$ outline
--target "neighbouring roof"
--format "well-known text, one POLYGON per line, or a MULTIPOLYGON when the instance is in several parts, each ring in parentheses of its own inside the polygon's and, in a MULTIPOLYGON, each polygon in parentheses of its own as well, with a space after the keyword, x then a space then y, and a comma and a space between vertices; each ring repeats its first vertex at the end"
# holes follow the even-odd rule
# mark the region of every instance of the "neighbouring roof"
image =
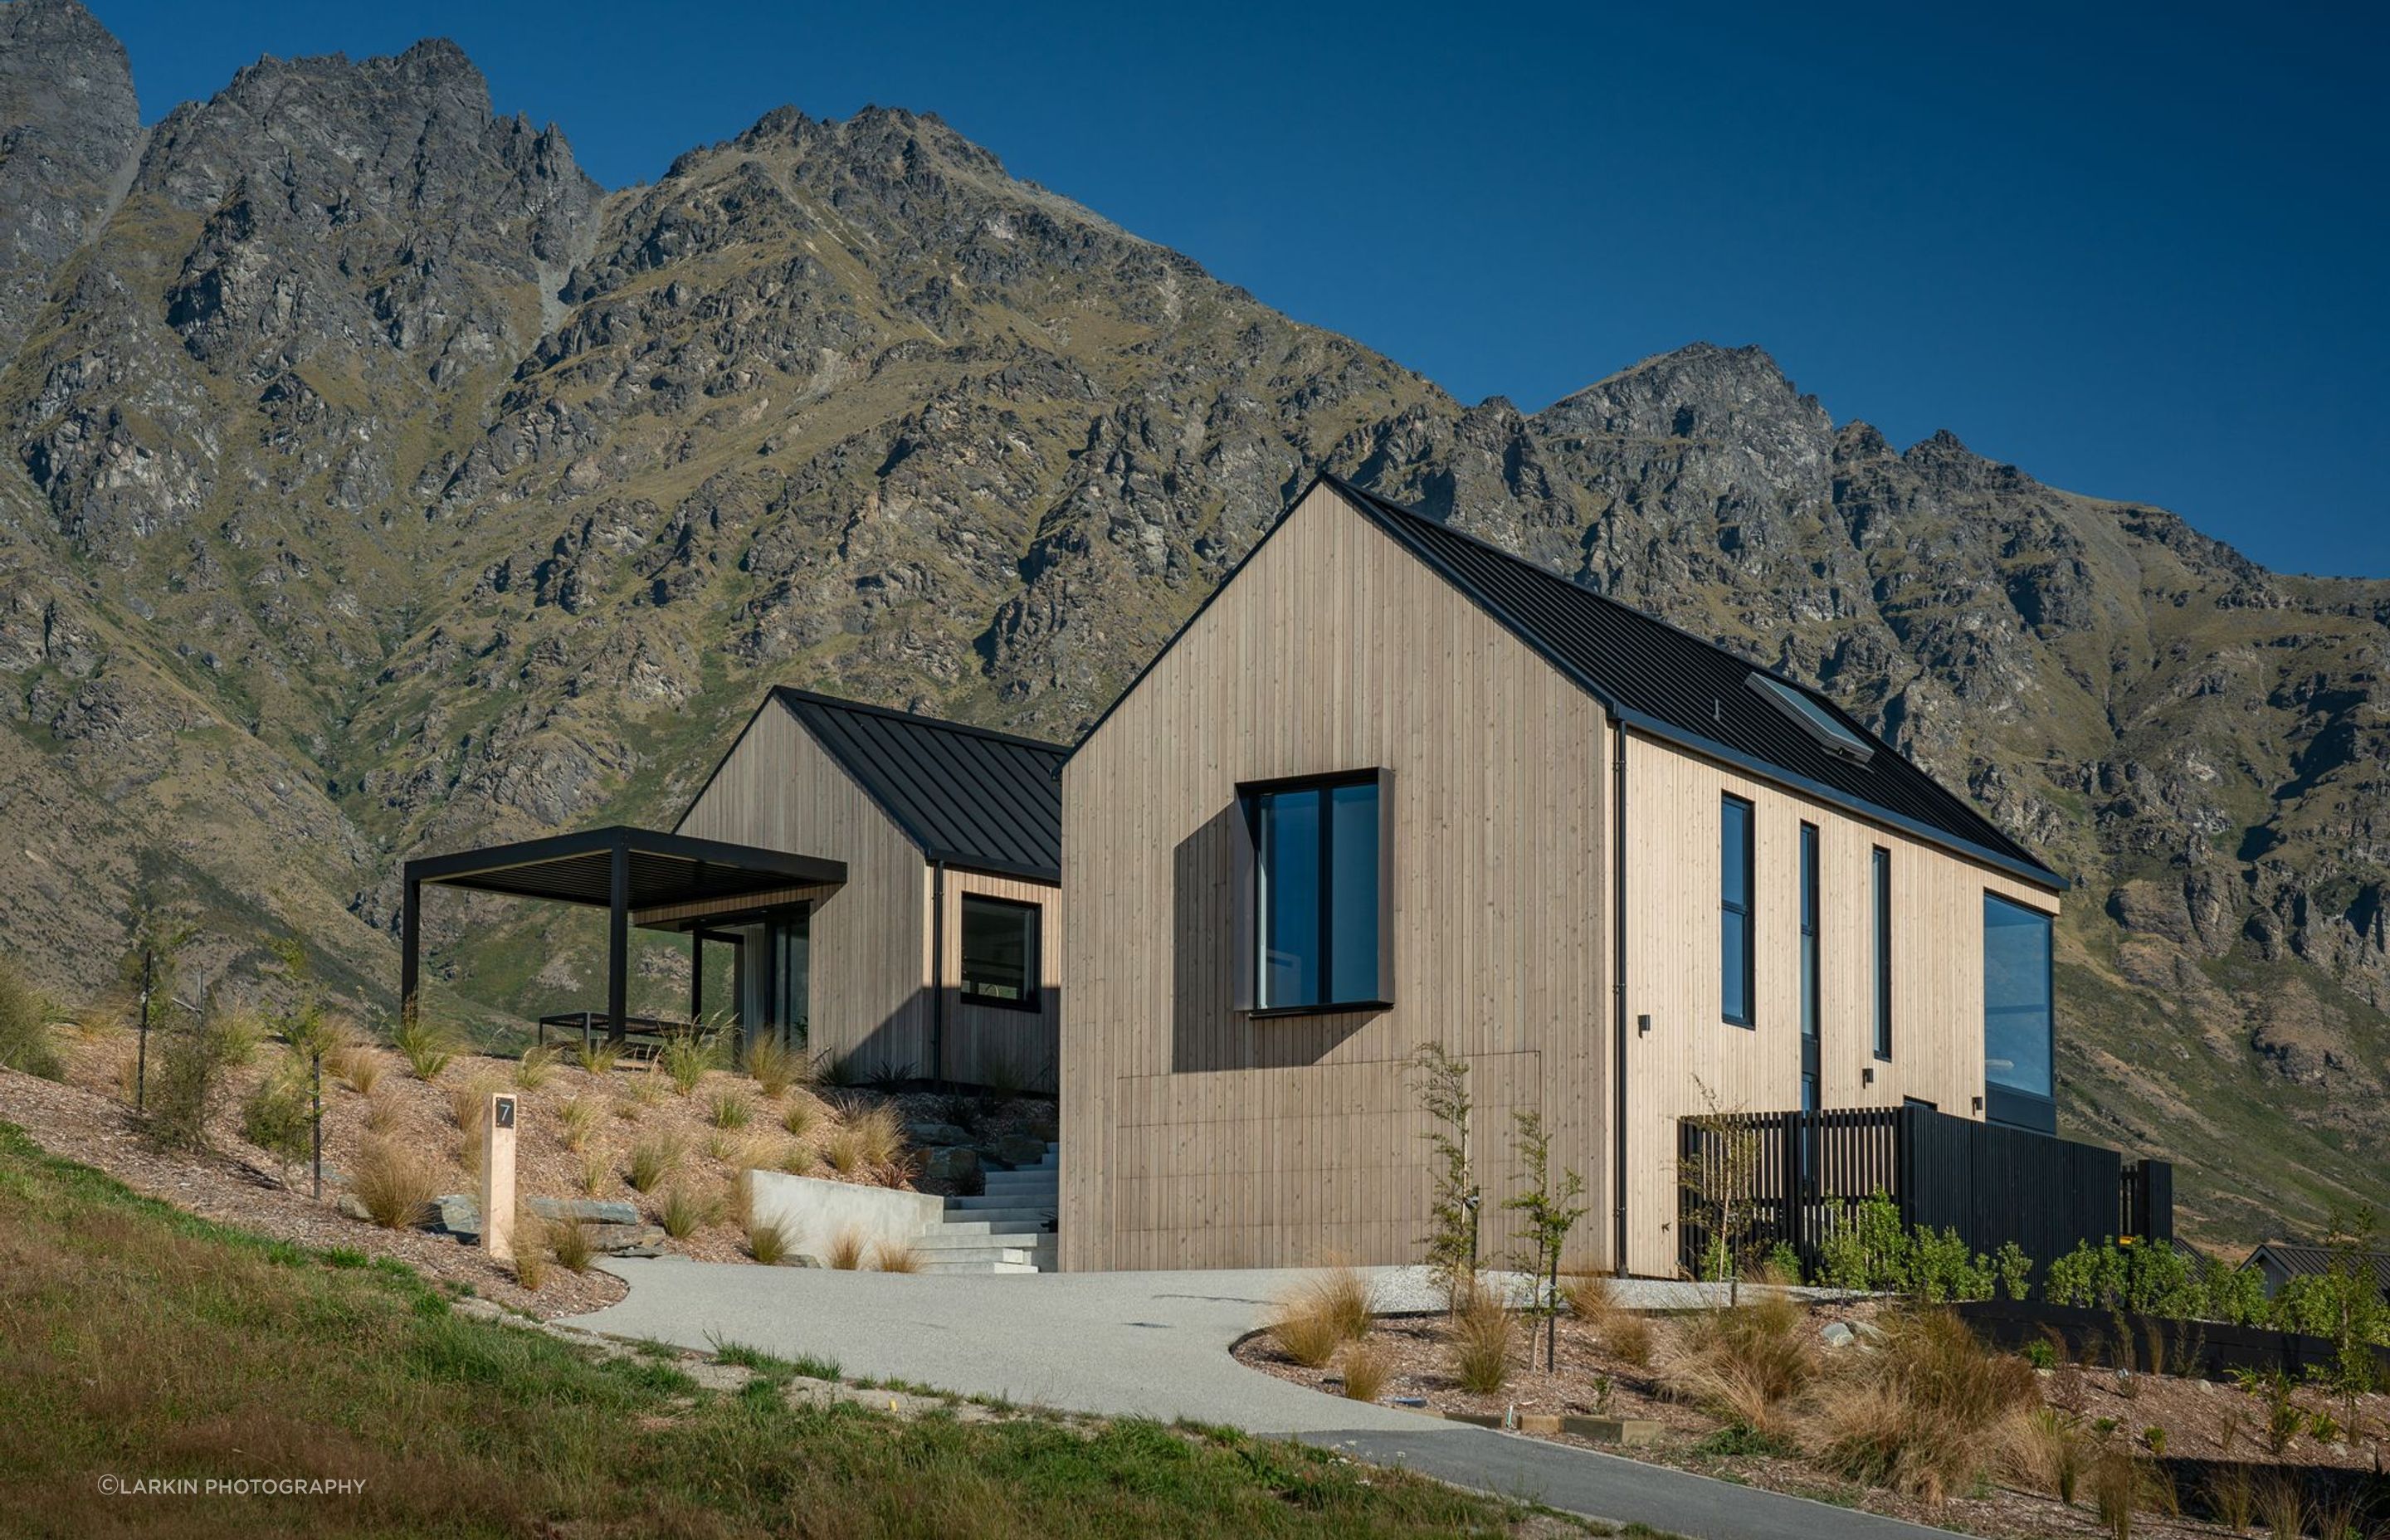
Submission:
POLYGON ((1061 810, 1059 771, 1069 751, 1063 746, 779 686, 773 694, 931 860, 1057 883, 1060 876, 1061 810))
MULTIPOLYGON (((2324 1275, 2331 1271, 2334 1261, 2333 1253, 2323 1245, 2277 1240, 2270 1240, 2260 1244, 2242 1265, 2247 1266, 2269 1260, 2287 1276, 2324 1275)), ((2390 1252, 2374 1251, 2363 1254, 2365 1263, 2371 1267, 2376 1283, 2385 1297, 2390 1297, 2390 1252)))
POLYGON ((1632 726, 1833 802, 1855 805, 2048 886, 2063 887, 2064 880, 1972 807, 1892 748, 1820 692, 1761 667, 1717 645, 1421 514, 1327 476, 1356 508, 1632 726), (1815 729, 1748 683, 1754 674, 1805 699, 1874 751, 1861 760, 1832 751, 1815 729))

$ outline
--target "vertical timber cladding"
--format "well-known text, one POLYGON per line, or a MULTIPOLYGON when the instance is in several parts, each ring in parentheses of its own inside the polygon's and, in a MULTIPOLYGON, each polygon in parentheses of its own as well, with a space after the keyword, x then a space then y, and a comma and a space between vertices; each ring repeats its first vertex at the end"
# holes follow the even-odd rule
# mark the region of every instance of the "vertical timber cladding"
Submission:
POLYGON ((1066 1268, 1299 1264, 1333 1247, 1368 1264, 1416 1261, 1426 1225, 1427 1147, 1401 1065, 1421 1041, 1434 1040, 1471 1062, 1487 1251, 1505 1249, 1512 1108, 1538 1108, 1555 1135, 1554 1161, 1583 1173, 1594 1210, 1578 1231, 1584 1256, 1608 1258, 1610 1033, 1608 866, 1600 845, 1609 784, 1603 715, 1597 703, 1323 485, 1314 489, 1090 737, 1065 768, 1063 1109, 1061 1253, 1066 1268), (1256 1019, 1234 1010, 1231 862, 1240 782, 1375 766, 1391 771, 1394 1003, 1384 1011, 1256 1019))
POLYGON ((872 1065, 926 1064, 928 1057, 927 866, 919 850, 777 699, 768 698, 675 829, 678 833, 845 861, 849 879, 816 901, 809 929, 810 1047, 872 1065))
POLYGON ((1677 1119, 1705 1110, 1704 1086, 1723 1111, 1784 1111, 1799 1107, 1799 825, 1819 828, 1820 1105, 1829 1109, 1900 1106, 1913 1097, 1960 1117, 1980 1117, 1972 1099, 1984 1093, 1983 896, 1986 890, 2053 915, 2059 900, 2048 891, 1630 732, 1627 736, 1627 1019, 1649 1014, 1652 1031, 1627 1043, 1629 1269, 1639 1274, 1673 1274, 1678 1251, 1671 1224, 1677 1210, 1677 1119), (1729 793, 1754 804, 1755 1025, 1745 1029, 1721 1019, 1719 918, 1721 801, 1729 793), (1894 1056, 1888 1063, 1872 1057, 1871 851, 1882 846, 1891 854, 1894 1056))
POLYGON ((1052 1093, 1057 1087, 1061 998, 1060 961, 1063 928, 1061 892, 1055 885, 948 867, 944 927, 932 926, 932 933, 944 935, 944 964, 932 976, 942 981, 946 998, 944 1076, 975 1084, 1016 1084, 1030 1089, 1052 1093), (960 995, 962 952, 960 903, 967 892, 1036 905, 1038 1009, 1031 1011, 966 1002, 960 995))

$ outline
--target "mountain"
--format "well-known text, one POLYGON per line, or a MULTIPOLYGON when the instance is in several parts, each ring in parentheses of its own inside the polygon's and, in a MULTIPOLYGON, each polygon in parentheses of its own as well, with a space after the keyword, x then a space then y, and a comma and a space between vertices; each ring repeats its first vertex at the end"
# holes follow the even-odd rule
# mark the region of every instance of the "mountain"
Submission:
MULTIPOLYGON (((454 45, 431 41, 393 58, 263 60, 142 132, 122 50, 73 0, 0 6, 0 194, 17 235, 0 264, 0 800, 17 858, 0 870, 0 945, 64 994, 104 985, 143 924, 199 924, 191 968, 243 989, 285 987, 290 938, 330 986, 369 1005, 390 1001, 398 860, 410 853, 607 821, 668 822, 768 682, 815 686, 1056 737, 1086 724, 1317 469, 1334 469, 1824 686, 2080 880, 2062 930, 2062 1099, 2076 1131, 2178 1156, 2188 1216, 2219 1237, 2306 1222, 2336 1201, 2390 1200, 2376 1147, 2390 1131, 2390 932, 2380 678, 2390 584, 2271 574, 2160 509, 2064 494, 1941 435, 1899 451, 1864 423, 1836 424, 1757 350, 1695 345, 1629 367, 1531 416, 1498 399, 1470 407, 1361 344, 1290 321, 1182 258, 1021 179, 932 116, 873 108, 835 122, 785 109, 676 161, 656 184, 606 193, 578 171, 562 133, 493 113, 484 81, 454 45)), ((433 912, 442 1008, 483 1022, 551 1000, 595 977, 598 940, 585 918, 445 897, 433 912)), ((676 957, 645 952, 643 987, 671 991, 676 957)))

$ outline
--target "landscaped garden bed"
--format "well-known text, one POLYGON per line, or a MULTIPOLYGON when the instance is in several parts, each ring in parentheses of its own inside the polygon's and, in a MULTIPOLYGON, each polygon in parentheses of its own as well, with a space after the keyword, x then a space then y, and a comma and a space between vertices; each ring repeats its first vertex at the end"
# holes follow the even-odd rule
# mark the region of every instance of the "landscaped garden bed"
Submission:
POLYGON ((1354 1341, 1350 1288, 1332 1271, 1235 1351, 1249 1367, 1323 1392, 1510 1425, 1523 1432, 1946 1527, 2000 1536, 2114 1534, 2116 1508, 2129 1499, 2133 1534, 2207 1535, 2241 1533, 2200 1516, 2245 1505, 2253 1532, 2265 1534, 2268 1505, 2301 1504, 2301 1528, 2313 1534, 2367 1497, 2390 1416, 2390 1394, 2341 1395, 2318 1385, 2237 1384, 2062 1361, 2039 1368, 2021 1355, 1985 1349, 1949 1311, 1880 1298, 1804 1302, 1750 1287, 1739 1307, 1664 1315, 1624 1309, 1598 1280, 1574 1290, 1581 1307, 1554 1322, 1557 1368, 1544 1368, 1545 1325, 1515 1310, 1378 1318, 1354 1341), (1649 1421, 1657 1436, 1636 1445, 1548 1431, 1552 1416, 1649 1421), (1344 1291, 1343 1328, 1320 1321, 1319 1299, 1344 1291))

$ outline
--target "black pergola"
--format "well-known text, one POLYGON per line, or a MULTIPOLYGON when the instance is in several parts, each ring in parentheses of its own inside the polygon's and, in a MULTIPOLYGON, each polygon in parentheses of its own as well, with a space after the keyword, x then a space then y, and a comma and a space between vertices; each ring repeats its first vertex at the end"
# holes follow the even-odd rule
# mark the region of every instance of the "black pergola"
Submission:
POLYGON ((845 863, 675 834, 619 826, 407 861, 403 867, 401 1020, 413 1019, 419 991, 420 893, 425 883, 608 908, 609 912, 608 1012, 610 1036, 622 1038, 627 1026, 628 935, 632 910, 743 896, 795 887, 837 885, 846 879, 845 863))

